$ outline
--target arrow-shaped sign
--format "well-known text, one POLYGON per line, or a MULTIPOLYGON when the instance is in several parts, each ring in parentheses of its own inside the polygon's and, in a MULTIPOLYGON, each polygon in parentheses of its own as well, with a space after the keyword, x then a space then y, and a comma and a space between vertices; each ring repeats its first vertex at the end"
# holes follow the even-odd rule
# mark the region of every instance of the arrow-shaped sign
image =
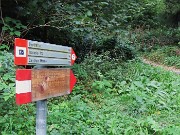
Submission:
POLYGON ((15 39, 14 54, 14 60, 15 65, 40 65, 63 66, 69 66, 73 65, 77 57, 73 49, 70 47, 59 45, 52 44, 34 41, 17 38, 15 39))
POLYGON ((65 69, 20 69, 16 70, 16 104, 20 105, 35 101, 46 99, 53 97, 55 97, 69 94, 71 93, 74 86, 76 82, 76 79, 72 71, 68 68, 63 68, 65 69))

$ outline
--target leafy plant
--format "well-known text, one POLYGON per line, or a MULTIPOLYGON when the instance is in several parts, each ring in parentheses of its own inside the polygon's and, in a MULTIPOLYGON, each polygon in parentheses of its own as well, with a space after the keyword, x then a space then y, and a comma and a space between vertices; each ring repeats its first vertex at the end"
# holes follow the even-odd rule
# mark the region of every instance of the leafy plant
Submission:
POLYGON ((14 41, 14 37, 20 37, 21 33, 22 30, 27 28, 27 27, 23 25, 20 21, 9 17, 4 17, 6 18, 2 18, 4 19, 0 21, 0 24, 3 25, 1 33, 1 38, 0 45, 1 43, 0 50, 9 50, 10 48, 10 46, 12 46, 14 41))
MULTIPOLYGON (((97 55, 87 57, 83 63, 74 66, 73 69, 78 79, 78 82, 73 91, 73 93, 67 96, 54 98, 48 100, 48 124, 47 128, 48 134, 90 134, 88 135, 97 134, 111 134, 115 135, 124 134, 177 134, 179 131, 179 107, 180 103, 179 84, 179 76, 169 72, 167 72, 159 68, 154 68, 144 64, 137 60, 133 60, 122 64, 118 60, 106 61, 110 58, 105 56, 94 57, 97 55), (105 65, 105 71, 101 65, 103 61, 105 65), (112 68, 112 63, 113 61, 114 67, 112 68)), ((7 101, 4 101, 4 98, 0 98, 2 110, 0 112, 0 128, 1 134, 35 134, 35 109, 34 104, 19 106, 14 105, 13 97, 9 97, 7 101), (26 120, 30 118, 30 122, 26 120)), ((7 72, 7 70, 11 71, 11 68, 5 67, 4 60, 8 56, 1 56, 1 63, 3 66, 2 75, 7 72)), ((10 79, 6 80, 6 74, 4 78, 7 84, 10 82, 10 79)), ((9 57, 12 61, 12 55, 6 52, 9 57)), ((13 69, 12 71, 14 71, 13 63, 9 63, 13 69)), ((1 90, 1 96, 3 96, 4 91, 1 90)), ((1 78, 1 84, 4 83, 1 78)))
POLYGON ((15 73, 16 67, 14 66, 13 55, 13 54, 6 51, 1 51, 0 54, 0 103, 1 101, 0 108, 1 108, 0 115, 0 133, 4 135, 11 134, 34 134, 35 128, 34 129, 35 116, 34 107, 31 105, 33 104, 25 105, 24 105, 20 107, 16 105, 15 104, 15 73))
POLYGON ((179 68, 180 62, 179 60, 180 56, 179 57, 178 52, 179 48, 175 46, 167 46, 163 47, 158 47, 151 52, 145 55, 145 57, 146 57, 151 60, 155 62, 161 63, 169 66, 176 66, 174 67, 179 68))
POLYGON ((107 92, 108 90, 108 93, 110 89, 111 90, 113 86, 112 87, 112 82, 104 79, 100 81, 97 81, 93 82, 92 87, 93 90, 97 90, 99 92, 103 92, 103 91, 107 92))
POLYGON ((15 84, 15 68, 13 64, 13 56, 12 54, 5 51, 4 52, 0 52, 0 77, 1 75, 0 80, 1 84, 0 82, 1 88, 0 86, 1 101, 3 97, 5 101, 12 98, 13 96, 14 98, 15 88, 14 90, 15 84))

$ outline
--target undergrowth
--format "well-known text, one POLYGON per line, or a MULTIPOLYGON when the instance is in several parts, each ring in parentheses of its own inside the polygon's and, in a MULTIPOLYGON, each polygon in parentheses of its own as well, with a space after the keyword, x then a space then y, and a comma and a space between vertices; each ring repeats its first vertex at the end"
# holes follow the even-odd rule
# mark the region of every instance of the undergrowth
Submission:
POLYGON ((145 53, 145 57, 152 61, 163 64, 169 66, 175 66, 176 68, 180 68, 180 48, 177 46, 157 46, 157 47, 151 50, 151 52, 149 52, 145 53))
MULTIPOLYGON (((149 134, 150 135, 154 134, 159 135, 176 135, 180 134, 180 126, 179 122, 180 118, 180 78, 178 75, 165 71, 160 68, 156 68, 143 64, 138 60, 134 60, 126 62, 122 62, 121 60, 109 58, 107 55, 101 55, 99 56, 93 55, 86 58, 83 63, 74 65, 73 69, 78 81, 72 93, 68 96, 53 98, 48 100, 48 117, 47 119, 48 123, 47 130, 49 135, 60 135, 75 134, 98 135, 118 135, 122 134, 129 135, 138 135, 140 134, 145 135, 149 134)), ((4 135, 10 134, 27 135, 35 133, 35 108, 34 103, 20 106, 16 106, 14 102, 14 96, 6 101, 0 98, 0 100, 6 108, 0 112, 0 133, 4 135)))

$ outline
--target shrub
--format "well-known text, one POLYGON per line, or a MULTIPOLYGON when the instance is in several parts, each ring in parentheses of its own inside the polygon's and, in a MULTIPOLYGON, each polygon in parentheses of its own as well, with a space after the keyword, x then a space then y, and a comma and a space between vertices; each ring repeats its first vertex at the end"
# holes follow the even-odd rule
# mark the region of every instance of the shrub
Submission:
POLYGON ((0 53, 0 77, 1 75, 0 82, 0 93, 1 97, 0 100, 4 99, 5 101, 10 100, 14 97, 15 89, 15 68, 14 64, 13 57, 12 53, 9 53, 5 51, 1 52, 0 53))

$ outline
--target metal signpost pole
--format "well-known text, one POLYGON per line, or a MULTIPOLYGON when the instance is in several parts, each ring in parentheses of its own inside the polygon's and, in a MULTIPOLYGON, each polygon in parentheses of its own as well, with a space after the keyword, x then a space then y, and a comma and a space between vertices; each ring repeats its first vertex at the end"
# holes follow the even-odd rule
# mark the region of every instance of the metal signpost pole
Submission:
POLYGON ((46 126, 47 112, 47 100, 39 100, 41 101, 37 101, 36 104, 36 135, 46 135, 46 126))
MULTIPOLYGON (((46 135, 46 125, 47 121, 46 123, 47 119, 47 100, 39 100, 41 101, 37 101, 36 104, 36 135, 46 135)), ((35 69, 43 69, 44 67, 45 66, 38 65, 33 68, 35 69)))

